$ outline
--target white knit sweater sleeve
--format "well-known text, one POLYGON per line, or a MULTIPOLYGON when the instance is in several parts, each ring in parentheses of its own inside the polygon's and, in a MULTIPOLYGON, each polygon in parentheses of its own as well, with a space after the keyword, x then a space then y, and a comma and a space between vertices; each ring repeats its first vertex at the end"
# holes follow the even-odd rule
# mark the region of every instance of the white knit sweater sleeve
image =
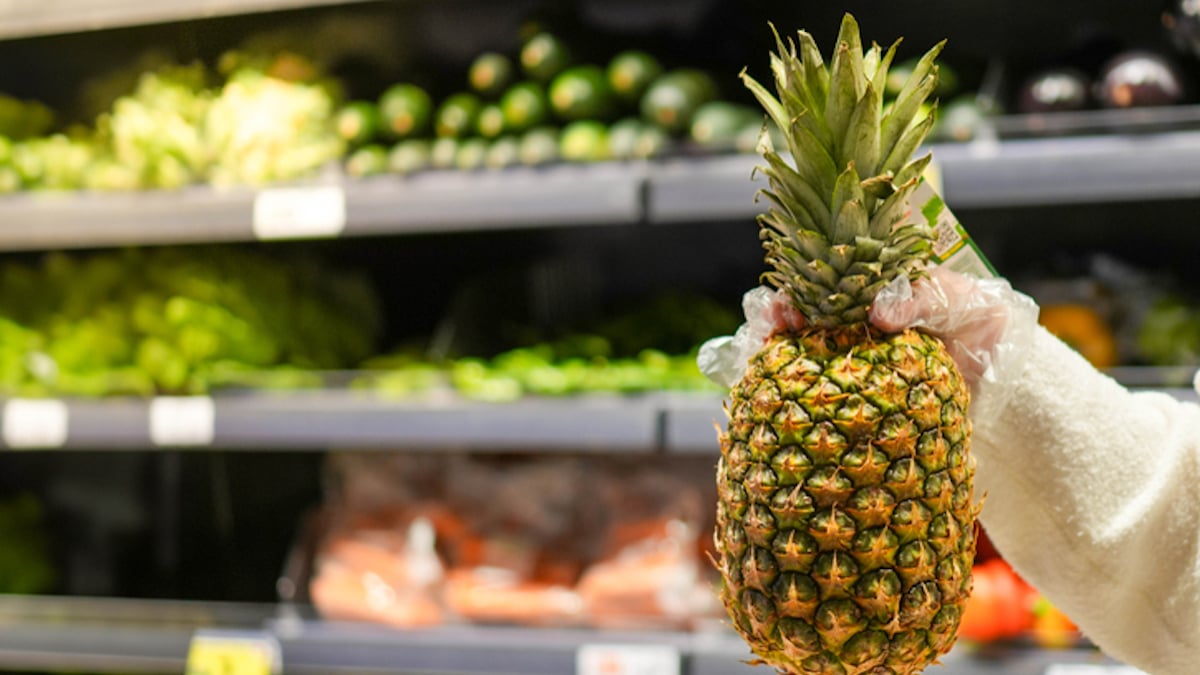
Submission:
POLYGON ((973 448, 977 457, 977 487, 985 496, 981 519, 991 540, 1015 569, 1079 624, 1083 632, 1108 654, 1154 675, 1194 675, 1200 671, 1200 407, 1157 392, 1132 393, 1098 372, 1062 342, 1039 328, 1030 348, 1019 355, 1025 362, 1022 376, 1002 384, 1007 401, 1000 413, 974 422, 973 448))

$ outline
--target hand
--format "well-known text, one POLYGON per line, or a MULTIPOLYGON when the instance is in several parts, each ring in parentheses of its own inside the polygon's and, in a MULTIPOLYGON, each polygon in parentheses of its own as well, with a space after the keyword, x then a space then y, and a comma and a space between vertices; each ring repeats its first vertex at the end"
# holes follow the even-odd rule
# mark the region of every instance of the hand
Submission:
POLYGON ((973 389, 985 378, 995 379, 998 355, 1036 324, 1037 307, 1030 298, 1013 290, 1009 282, 1001 278, 981 279, 961 274, 943 267, 934 267, 926 276, 909 285, 907 277, 900 277, 879 293, 869 311, 869 319, 877 327, 886 331, 898 331, 910 327, 921 328, 941 338, 964 376, 973 389))

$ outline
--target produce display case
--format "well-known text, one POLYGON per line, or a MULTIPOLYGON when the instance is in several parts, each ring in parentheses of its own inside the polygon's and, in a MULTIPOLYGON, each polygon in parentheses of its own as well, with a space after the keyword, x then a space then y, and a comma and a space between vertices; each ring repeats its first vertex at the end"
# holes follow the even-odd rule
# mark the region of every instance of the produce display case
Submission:
MULTIPOLYGON (((1 447, 10 472, 0 488, 42 490, 53 520, 70 504, 69 531, 82 531, 95 509, 104 534, 70 554, 56 594, 0 594, 0 670, 167 673, 195 666, 200 644, 250 644, 287 673, 448 672, 468 674, 597 672, 598 658, 646 673, 752 673, 747 648, 708 606, 678 623, 631 616, 610 625, 571 617, 525 623, 510 617, 452 617, 434 625, 388 626, 376 616, 329 612, 310 592, 320 572, 322 529, 301 515, 328 506, 333 468, 363 454, 459 467, 455 462, 593 462, 598 475, 607 461, 709 468, 717 453, 713 423, 723 418, 720 393, 710 389, 669 391, 652 386, 495 401, 461 390, 397 396, 350 385, 364 373, 313 371, 300 388, 157 392, 151 396, 12 395, 4 401, 1 447), (100 552, 109 573, 120 568, 123 555, 110 549, 131 539, 154 560, 133 567, 156 577, 181 569, 178 579, 150 587, 79 575, 79 557, 100 552), (138 477, 99 488, 87 477, 100 453, 138 477), (255 542, 255 526, 271 533, 255 542)), ((0 195, 0 265, 28 264, 46 251, 85 255, 111 249, 219 244, 255 250, 299 250, 366 266, 373 280, 388 279, 386 311, 437 317, 435 332, 455 325, 456 277, 481 259, 550 257, 556 267, 521 277, 532 317, 543 325, 574 316, 562 303, 599 304, 598 296, 645 295, 651 288, 699 282, 729 304, 758 277, 753 218, 759 211, 753 153, 703 150, 687 144, 653 157, 483 170, 431 169, 408 175, 355 176, 349 163, 335 162, 309 177, 279 183, 123 191, 37 190, 0 195), (408 247, 410 270, 392 270, 387 257, 408 247), (718 248, 727 256, 710 275, 702 256, 718 248), (571 266, 590 255, 608 272, 598 281, 592 267, 571 266), (430 280, 433 257, 445 263, 444 279, 430 280), (563 284, 562 265, 584 280, 563 284)), ((1200 107, 1186 100, 1174 106, 996 115, 963 140, 941 138, 933 144, 945 197, 992 258, 1026 288, 1041 289, 1039 275, 1059 264, 1078 275, 1086 262, 1058 260, 1074 236, 1106 255, 1130 253, 1140 267, 1157 273, 1156 261, 1189 272, 1180 252, 1200 242, 1189 222, 1200 187, 1200 107), (1127 244, 1140 233, 1115 222, 1140 209, 1164 218, 1151 232, 1168 240, 1127 244), (1047 234, 1065 207, 1083 214, 1047 234)), ((479 2, 325 2, 279 1, 87 3, 0 6, 0 50, 27 56, 113 31, 150 42, 204 39, 248 19, 257 26, 366 12, 452 16, 472 28, 462 42, 487 41, 487 17, 518 15, 519 8, 484 10, 479 2)), ((982 646, 965 640, 942 662, 946 675, 1126 672, 1080 639, 1056 649, 1023 637, 982 646)), ((1183 400, 1197 400, 1189 365, 1157 366, 1135 359, 1107 365, 1111 374, 1130 387, 1163 390, 1183 400)), ((1104 298, 1104 317, 1142 316, 1110 296, 1131 293, 1121 285, 1063 293, 1059 284, 1042 298, 1104 298)), ((1125 356, 1138 350, 1137 326, 1114 326, 1114 339, 1125 356)), ((1155 13, 1143 12, 1151 25, 1131 28, 1133 41, 1161 40, 1155 13)), ((832 25, 832 11, 775 19, 832 25)), ((953 41, 972 34, 972 19, 949 26, 953 41)), ((445 47, 439 56, 462 70, 464 54, 445 47)), ((701 494, 710 488, 702 470, 690 478, 701 494)), ((629 5, 610 11, 654 22, 629 5)), ((1177 312, 1163 330, 1188 331, 1177 312)), ((1098 16, 1096 21, 1119 26, 1128 16, 1098 16)), ((985 39, 976 46, 984 55, 997 45, 985 39)), ((701 11, 686 3, 666 13, 701 11)), ((664 50, 686 42, 663 38, 664 50)))

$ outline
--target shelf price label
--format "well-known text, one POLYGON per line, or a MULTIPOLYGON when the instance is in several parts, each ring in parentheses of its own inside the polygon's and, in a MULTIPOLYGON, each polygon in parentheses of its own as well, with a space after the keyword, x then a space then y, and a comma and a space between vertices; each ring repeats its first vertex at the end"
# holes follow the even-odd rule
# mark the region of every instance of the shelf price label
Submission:
POLYGON ((198 632, 190 642, 186 665, 186 675, 277 675, 282 673, 282 660, 280 644, 273 636, 251 632, 214 632, 198 632))
POLYGON ((56 448, 65 445, 68 435, 68 408, 64 401, 52 399, 10 399, 4 405, 2 424, 3 439, 8 447, 20 449, 37 448, 56 448))
POLYGON ((1043 675, 1148 675, 1142 671, 1133 667, 1124 665, 1086 664, 1052 664, 1044 671, 1043 675))
POLYGON ((212 444, 215 434, 215 407, 213 399, 207 396, 161 396, 153 398, 150 403, 149 430, 152 443, 159 446, 204 446, 212 444))
POLYGON ((681 658, 678 649, 668 646, 660 645, 590 644, 581 646, 576 655, 576 675, 681 675, 681 658))
POLYGON ((255 237, 265 240, 334 237, 340 234, 346 226, 346 203, 344 190, 338 186, 266 188, 257 194, 253 207, 253 226, 255 237))

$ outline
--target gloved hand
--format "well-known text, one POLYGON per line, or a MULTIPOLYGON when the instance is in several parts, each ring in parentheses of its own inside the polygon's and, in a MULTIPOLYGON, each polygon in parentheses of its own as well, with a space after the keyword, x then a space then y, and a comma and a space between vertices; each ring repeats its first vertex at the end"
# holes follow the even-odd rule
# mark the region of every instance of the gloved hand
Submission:
POLYGON ((743 377, 749 361, 763 346, 765 340, 778 330, 785 329, 798 330, 804 326, 804 318, 794 307, 784 291, 760 286, 745 293, 742 300, 743 310, 746 320, 738 329, 734 336, 722 336, 708 340, 700 348, 697 361, 700 370, 712 381, 726 388, 732 388, 743 377))
POLYGON ((911 284, 905 275, 896 279, 879 293, 869 311, 869 319, 877 327, 886 331, 899 331, 909 327, 919 328, 942 338, 972 390, 972 416, 987 415, 989 410, 998 410, 1004 403, 997 386, 1019 377, 1023 361, 1021 354, 1031 343, 1037 326, 1038 306, 1031 298, 1014 290, 1007 280, 1000 278, 981 279, 961 274, 942 267, 935 267, 923 278, 911 284))

